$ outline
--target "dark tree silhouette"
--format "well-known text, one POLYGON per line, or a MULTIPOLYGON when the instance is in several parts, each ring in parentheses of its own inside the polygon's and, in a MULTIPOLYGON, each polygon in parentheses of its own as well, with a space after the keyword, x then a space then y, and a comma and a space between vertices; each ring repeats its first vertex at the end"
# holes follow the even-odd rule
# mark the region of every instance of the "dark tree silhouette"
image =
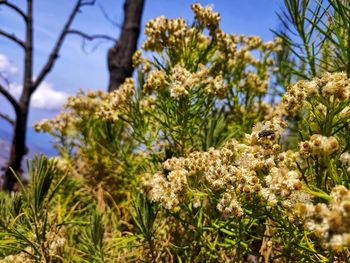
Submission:
POLYGON ((107 57, 109 73, 109 83, 108 90, 111 91, 118 89, 127 77, 131 77, 133 72, 132 61, 132 56, 137 48, 137 43, 140 33, 141 21, 142 13, 144 5, 144 0, 125 0, 124 5, 124 18, 119 39, 115 43, 113 47, 109 49, 107 57))
POLYGON ((15 119, 11 120, 8 116, 0 115, 0 117, 5 117, 13 126, 14 130, 9 159, 8 166, 5 170, 4 177, 3 189, 9 191, 13 190, 16 180, 10 168, 10 167, 16 172, 20 172, 22 159, 27 152, 26 141, 26 129, 31 97, 32 95, 52 69, 59 56, 59 52, 63 44, 65 38, 71 31, 70 27, 77 14, 83 6, 93 5, 96 0, 77 0, 60 33, 58 34, 56 42, 45 64, 44 64, 36 78, 33 77, 33 32, 34 28, 33 21, 33 4, 34 0, 27 0, 27 10, 23 11, 19 5, 16 5, 7 0, 0 0, 0 5, 11 9, 21 17, 25 25, 25 40, 19 39, 15 34, 6 32, 0 29, 0 35, 15 43, 24 50, 23 84, 23 89, 18 102, 5 87, 0 84, 0 92, 9 102, 13 106, 15 113, 15 119))

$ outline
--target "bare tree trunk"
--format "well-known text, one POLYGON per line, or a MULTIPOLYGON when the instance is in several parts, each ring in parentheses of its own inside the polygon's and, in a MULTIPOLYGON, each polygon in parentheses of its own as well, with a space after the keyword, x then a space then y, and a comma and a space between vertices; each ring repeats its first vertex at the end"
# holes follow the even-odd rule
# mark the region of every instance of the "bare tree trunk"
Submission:
POLYGON ((127 77, 131 77, 133 72, 132 61, 132 56, 137 48, 137 43, 140 32, 141 22, 142 13, 144 4, 144 0, 125 0, 124 7, 124 19, 122 27, 120 36, 118 40, 113 47, 109 49, 107 58, 108 62, 109 74, 110 75, 109 82, 108 91, 112 91, 118 89, 127 77))
POLYGON ((27 3, 26 26, 26 35, 24 48, 25 54, 24 61, 24 65, 23 88, 19 103, 19 110, 16 114, 16 121, 14 127, 14 131, 13 138, 11 146, 10 155, 8 166, 5 171, 4 182, 3 188, 8 191, 13 191, 16 180, 10 167, 16 172, 19 173, 21 172, 21 165, 23 158, 28 151, 26 145, 26 134, 27 122, 29 111, 29 106, 32 87, 33 61, 33 4, 32 0, 28 0, 27 3))
MULTIPOLYGON (((28 117, 29 113, 30 99, 31 94, 30 92, 30 88, 24 88, 19 103, 19 107, 20 109, 16 116, 16 120, 14 128, 14 133, 12 142, 11 147, 10 156, 8 166, 5 172, 4 183, 3 188, 8 191, 12 191, 17 180, 14 176, 12 170, 16 172, 20 177, 22 172, 21 165, 23 158, 27 153, 28 149, 26 145, 26 133, 28 117), (11 171, 10 166, 12 169, 11 171)), ((27 81, 24 82, 28 85, 32 85, 32 80, 28 78, 29 74, 27 71, 30 72, 32 71, 32 63, 30 66, 26 67, 25 74, 25 79, 27 75, 27 81)), ((32 56, 29 54, 28 59, 32 56)), ((32 53, 31 50, 29 53, 32 53)))
POLYGON ((16 123, 14 129, 14 134, 12 142, 10 156, 8 166, 5 171, 4 182, 3 188, 8 191, 13 191, 16 180, 10 167, 20 176, 21 172, 21 163, 24 157, 28 150, 25 144, 26 138, 26 128, 27 124, 29 104, 25 107, 21 107, 21 114, 17 115, 16 123))
POLYGON ((27 12, 22 11, 19 6, 9 2, 8 0, 0 0, 0 5, 4 5, 16 12, 24 19, 26 27, 26 34, 25 41, 22 41, 13 34, 8 33, 0 29, 0 36, 3 36, 17 44, 24 49, 24 68, 23 91, 18 102, 4 87, 0 85, 0 93, 11 103, 15 110, 16 114, 16 120, 14 121, 10 120, 14 123, 14 131, 10 154, 8 165, 4 175, 4 182, 2 188, 7 191, 13 191, 16 180, 12 170, 17 173, 21 173, 21 165, 23 158, 27 152, 26 141, 26 135, 27 123, 30 105, 30 100, 32 95, 42 82, 47 75, 52 69, 59 55, 59 52, 65 38, 70 32, 70 27, 75 17, 80 10, 81 7, 94 4, 95 0, 77 0, 75 5, 63 28, 59 34, 55 44, 46 62, 40 71, 37 78, 33 80, 33 0, 27 0, 27 12))

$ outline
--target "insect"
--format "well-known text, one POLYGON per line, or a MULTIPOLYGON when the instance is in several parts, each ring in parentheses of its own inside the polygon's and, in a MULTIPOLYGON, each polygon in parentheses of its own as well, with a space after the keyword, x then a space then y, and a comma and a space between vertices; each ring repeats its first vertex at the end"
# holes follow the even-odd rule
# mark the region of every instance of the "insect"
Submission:
POLYGON ((275 136, 275 132, 271 130, 262 130, 262 131, 258 133, 259 138, 268 137, 271 139, 273 139, 275 136))

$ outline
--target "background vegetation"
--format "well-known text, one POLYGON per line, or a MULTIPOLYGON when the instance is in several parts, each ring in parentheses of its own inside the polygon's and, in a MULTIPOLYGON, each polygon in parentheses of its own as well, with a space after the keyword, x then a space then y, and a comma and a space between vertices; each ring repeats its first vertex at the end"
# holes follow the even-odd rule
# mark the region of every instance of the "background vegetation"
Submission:
POLYGON ((50 159, 40 156, 28 164, 30 183, 24 187, 18 179, 20 190, 13 194, 1 193, 0 254, 3 262, 348 262, 350 241, 350 192, 349 188, 350 162, 350 82, 348 78, 349 30, 350 8, 347 1, 338 0, 320 1, 284 0, 285 6, 279 15, 284 27, 276 32, 276 39, 265 43, 260 37, 228 34, 220 30, 220 15, 209 7, 193 4, 194 21, 190 24, 182 19, 155 18, 147 23, 145 30, 147 38, 132 58, 138 76, 126 80, 117 90, 110 92, 81 92, 68 99, 60 114, 53 119, 36 123, 36 129, 52 135, 61 155, 50 159))

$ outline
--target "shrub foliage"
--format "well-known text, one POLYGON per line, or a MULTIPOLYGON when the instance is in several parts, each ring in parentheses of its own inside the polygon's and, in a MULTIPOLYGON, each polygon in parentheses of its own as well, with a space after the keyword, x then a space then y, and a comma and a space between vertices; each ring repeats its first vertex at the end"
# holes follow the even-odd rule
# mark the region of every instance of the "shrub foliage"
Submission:
POLYGON ((280 17, 294 37, 289 37, 288 32, 278 33, 273 41, 265 42, 258 36, 228 34, 220 29, 220 15, 209 8, 193 3, 194 21, 189 25, 183 18, 169 19, 162 16, 149 21, 145 27, 146 40, 135 54, 133 60, 138 73, 135 79, 127 79, 120 89, 110 93, 99 91, 80 92, 67 100, 62 112, 53 119, 39 122, 34 128, 52 135, 61 154, 54 158, 38 157, 29 164, 30 185, 12 196, 1 194, 0 249, 1 262, 334 262, 348 262, 350 239, 350 82, 347 68, 348 32, 335 25, 345 23, 350 10, 346 1, 330 0, 326 3, 292 0, 287 0, 280 17), (323 42, 313 41, 314 34, 324 36, 323 42))

